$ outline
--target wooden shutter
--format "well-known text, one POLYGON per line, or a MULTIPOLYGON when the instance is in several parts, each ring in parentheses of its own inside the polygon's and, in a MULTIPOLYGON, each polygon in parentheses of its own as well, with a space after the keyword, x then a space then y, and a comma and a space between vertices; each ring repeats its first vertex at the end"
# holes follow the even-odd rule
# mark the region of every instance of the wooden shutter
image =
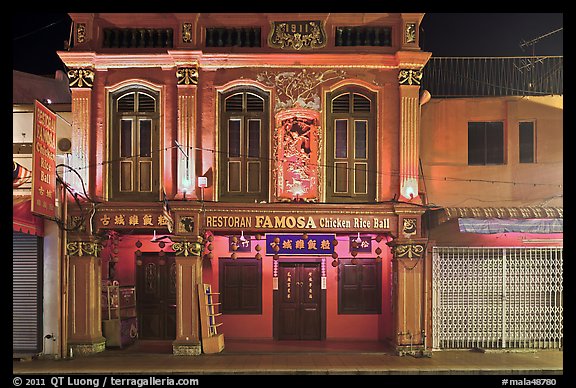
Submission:
POLYGON ((222 313, 227 314, 261 314, 262 308, 261 271, 261 261, 254 259, 219 259, 219 287, 222 303, 222 313))
POLYGON ((343 260, 339 270, 338 314, 381 314, 381 265, 370 259, 358 259, 358 264, 352 264, 350 260, 343 260))

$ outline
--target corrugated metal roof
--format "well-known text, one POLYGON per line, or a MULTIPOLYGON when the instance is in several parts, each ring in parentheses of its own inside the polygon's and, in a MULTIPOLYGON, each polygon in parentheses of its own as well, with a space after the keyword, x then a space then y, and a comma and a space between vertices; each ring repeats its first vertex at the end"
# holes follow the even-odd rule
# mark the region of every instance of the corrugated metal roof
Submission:
POLYGON ((445 213, 448 219, 459 218, 563 218, 563 207, 478 207, 449 207, 444 209, 445 213))
POLYGON ((52 104, 64 104, 71 103, 71 93, 69 88, 67 76, 62 71, 53 78, 44 77, 36 75, 13 70, 13 104, 30 104, 37 100, 41 101, 50 99, 52 104))

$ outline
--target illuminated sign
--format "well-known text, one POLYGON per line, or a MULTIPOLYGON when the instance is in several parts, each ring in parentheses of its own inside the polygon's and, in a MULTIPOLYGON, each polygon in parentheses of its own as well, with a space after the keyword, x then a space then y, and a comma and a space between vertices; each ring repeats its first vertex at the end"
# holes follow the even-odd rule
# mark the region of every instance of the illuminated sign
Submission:
POLYGON ((307 235, 299 234, 266 234, 266 255, 328 255, 334 253, 334 247, 333 242, 335 239, 335 234, 311 234, 307 235))
POLYGON ((229 215, 206 215, 205 220, 205 227, 212 230, 236 230, 240 229, 261 230, 290 230, 301 229, 335 231, 385 231, 390 230, 390 220, 388 217, 374 216, 356 216, 344 215, 336 217, 301 213, 297 216, 270 213, 268 214, 239 216, 229 215))
POLYGON ((171 222, 161 210, 150 211, 124 210, 121 209, 117 210, 105 210, 95 215, 93 220, 96 229, 149 229, 153 228, 158 229, 168 229, 171 222))
POLYGON ((33 214, 54 218, 56 217, 56 209, 55 204, 56 194, 56 165, 55 161, 56 155, 56 114, 36 100, 34 112, 33 145, 32 191, 32 197, 31 210, 33 214))

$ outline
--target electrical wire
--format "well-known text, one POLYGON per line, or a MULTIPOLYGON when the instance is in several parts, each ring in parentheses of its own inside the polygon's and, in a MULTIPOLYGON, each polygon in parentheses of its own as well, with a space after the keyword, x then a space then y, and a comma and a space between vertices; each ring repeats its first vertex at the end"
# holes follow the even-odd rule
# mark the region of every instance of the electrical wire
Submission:
MULTIPOLYGON (((535 186, 555 186, 562 188, 562 184, 550 183, 522 182, 485 179, 446 177, 441 177, 427 176, 426 180, 433 180, 461 182, 474 182, 498 184, 528 185, 535 186)), ((359 170, 353 167, 344 167, 346 168, 337 167, 340 169, 354 172, 359 171, 382 176, 398 177, 402 176, 399 171, 394 171, 386 172, 370 169, 365 169, 359 170)), ((101 162, 93 163, 75 168, 81 170, 117 162, 128 159, 142 157, 138 154, 127 157, 106 160, 101 162)), ((205 152, 217 153, 218 154, 227 155, 227 152, 209 148, 188 146, 188 149, 205 152)), ((276 160, 270 157, 250 157, 251 159, 275 164, 276 160)), ((313 167, 330 168, 334 168, 336 164, 310 163, 309 166, 313 167)), ((179 147, 175 145, 151 151, 151 154, 177 148, 179 147)), ((279 161, 283 163, 300 164, 297 162, 284 160, 279 161)), ((248 155, 241 153, 237 158, 248 158, 248 155)))
POLYGON ((59 20, 39 28, 35 30, 19 36, 12 39, 15 41, 16 41, 29 36, 46 29, 51 27, 61 22, 66 20, 66 18, 63 18, 59 20))

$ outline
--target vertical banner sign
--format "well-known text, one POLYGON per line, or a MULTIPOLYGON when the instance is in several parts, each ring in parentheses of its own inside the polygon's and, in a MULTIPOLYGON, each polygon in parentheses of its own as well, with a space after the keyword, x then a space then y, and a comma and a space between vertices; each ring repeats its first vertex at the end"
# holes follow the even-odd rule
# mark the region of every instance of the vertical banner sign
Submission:
POLYGON ((38 101, 35 101, 33 136, 33 157, 32 180, 32 199, 31 210, 34 214, 51 218, 56 218, 55 200, 56 196, 56 123, 57 119, 54 113, 38 101))

